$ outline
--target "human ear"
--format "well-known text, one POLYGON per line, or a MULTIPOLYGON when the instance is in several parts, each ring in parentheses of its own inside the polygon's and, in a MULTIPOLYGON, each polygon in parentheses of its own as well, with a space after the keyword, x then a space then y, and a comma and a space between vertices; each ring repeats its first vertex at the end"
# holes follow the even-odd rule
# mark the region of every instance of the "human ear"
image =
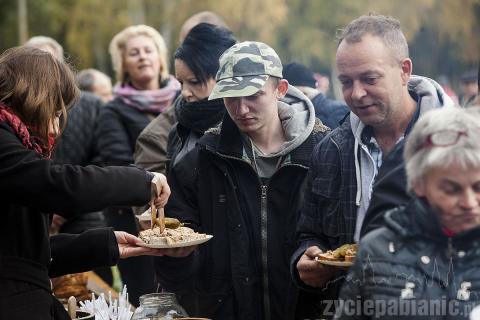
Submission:
POLYGON ((402 81, 404 85, 408 84, 408 81, 412 73, 413 69, 413 64, 411 60, 412 59, 406 58, 401 61, 401 68, 402 72, 401 77, 402 75, 402 81))
POLYGON ((277 98, 279 99, 283 98, 286 94, 288 90, 289 85, 287 80, 285 79, 280 79, 277 88, 277 98))

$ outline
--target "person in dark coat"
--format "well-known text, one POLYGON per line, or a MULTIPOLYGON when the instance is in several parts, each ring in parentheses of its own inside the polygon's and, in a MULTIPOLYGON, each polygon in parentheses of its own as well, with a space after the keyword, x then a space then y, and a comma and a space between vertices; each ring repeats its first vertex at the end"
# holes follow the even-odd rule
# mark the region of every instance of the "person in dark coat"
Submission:
POLYGON ((246 41, 235 45, 224 52, 220 59, 220 66, 216 76, 216 84, 208 99, 223 98, 227 112, 220 125, 207 131, 194 148, 173 166, 168 176, 174 194, 165 213, 191 224, 197 231, 214 235, 212 239, 189 256, 182 260, 160 259, 157 268, 162 287, 177 294, 190 315, 218 319, 294 319, 298 292, 289 275, 288 260, 295 247, 294 232, 299 210, 302 203, 304 185, 313 147, 324 137, 328 130, 315 116, 312 102, 282 78, 282 64, 274 50, 263 43, 246 41))
POLYGON ((164 134, 165 128, 159 118, 151 122, 142 132, 137 140, 135 155, 135 163, 148 170, 167 168, 167 163, 173 165, 194 147, 196 143, 206 130, 217 125, 223 118, 225 111, 223 99, 207 100, 215 84, 215 76, 218 70, 220 55, 227 49, 235 44, 236 40, 230 30, 207 23, 201 23, 192 28, 174 55, 176 76, 181 84, 181 96, 174 102, 174 114, 177 121, 168 135, 167 151, 166 158, 162 148, 163 141, 160 137, 164 134))
POLYGON ((118 259, 137 255, 166 253, 174 255, 180 252, 167 252, 139 247, 140 239, 126 232, 115 232, 111 229, 94 229, 80 235, 63 234, 49 238, 48 230, 53 212, 68 218, 76 214, 97 210, 110 205, 142 205, 150 200, 152 182, 160 193, 154 200, 156 206, 164 206, 170 193, 165 176, 148 172, 135 167, 105 167, 64 165, 56 164, 50 159, 53 147, 62 127, 59 118, 65 119, 68 108, 78 95, 73 74, 67 65, 49 53, 35 48, 25 46, 8 49, 0 57, 0 208, 3 220, 0 228, 0 319, 69 319, 65 310, 52 294, 49 277, 90 270, 95 267, 115 264, 118 259))
POLYGON ((345 103, 328 98, 316 88, 316 81, 312 71, 302 64, 298 63, 291 63, 284 66, 284 78, 292 85, 304 93, 313 103, 315 110, 315 114, 322 122, 324 124, 333 130, 333 129, 337 128, 349 112, 349 110, 345 103))
MULTIPOLYGON (((133 155, 136 141, 141 131, 157 116, 170 106, 179 92, 180 84, 169 72, 167 61, 167 50, 162 36, 153 28, 145 25, 129 26, 115 35, 110 44, 109 48, 118 84, 114 88, 115 98, 101 109, 95 133, 101 165, 109 165, 126 166, 134 163, 133 155)), ((122 260, 118 265, 123 282, 129 287, 129 298, 132 305, 138 306, 140 295, 156 291, 152 257, 139 257, 134 259, 122 260)), ((105 217, 109 225, 116 229, 134 233, 138 232, 136 221, 131 207, 110 207, 104 210, 105 217)))
POLYGON ((408 190, 414 193, 412 200, 404 207, 389 210, 384 214, 385 226, 370 232, 361 240, 357 257, 347 276, 341 291, 337 319, 469 319, 469 313, 473 306, 480 304, 478 265, 480 261, 480 152, 480 113, 476 110, 445 108, 431 111, 420 118, 407 139, 404 154, 408 190))
POLYGON ((304 206, 299 219, 297 237, 299 245, 291 260, 292 276, 302 289, 319 295, 310 305, 314 309, 309 317, 319 318, 328 317, 322 312, 329 307, 325 302, 337 299, 339 286, 343 280, 344 274, 341 269, 318 263, 315 259, 320 253, 335 249, 345 244, 359 242, 361 230, 370 201, 373 184, 385 157, 408 135, 419 116, 433 109, 452 106, 453 102, 434 80, 413 74, 413 64, 409 56, 408 45, 398 20, 391 17, 372 14, 362 16, 349 23, 340 36, 336 59, 336 63, 345 101, 351 110, 349 116, 325 139, 316 146, 313 154, 304 206))

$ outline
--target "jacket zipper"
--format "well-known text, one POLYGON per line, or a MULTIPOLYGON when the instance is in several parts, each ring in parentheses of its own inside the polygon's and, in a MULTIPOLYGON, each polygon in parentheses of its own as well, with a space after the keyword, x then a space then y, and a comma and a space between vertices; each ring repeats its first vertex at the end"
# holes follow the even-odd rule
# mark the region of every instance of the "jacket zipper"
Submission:
POLYGON ((264 306, 264 319, 270 319, 270 309, 269 292, 268 269, 268 232, 267 234, 268 228, 267 199, 267 193, 268 185, 261 185, 261 242, 262 254, 263 284, 264 306))

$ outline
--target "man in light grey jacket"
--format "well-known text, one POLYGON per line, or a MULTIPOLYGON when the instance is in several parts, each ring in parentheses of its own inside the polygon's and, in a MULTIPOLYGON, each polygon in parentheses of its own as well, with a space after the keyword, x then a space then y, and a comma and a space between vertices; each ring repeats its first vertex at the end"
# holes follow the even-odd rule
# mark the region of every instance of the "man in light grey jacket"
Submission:
MULTIPOLYGON (((350 116, 315 148, 310 169, 305 204, 299 220, 297 237, 300 244, 291 260, 291 268, 292 274, 298 285, 305 289, 321 289, 323 295, 322 299, 336 299, 341 281, 334 281, 345 274, 337 268, 321 264, 314 260, 319 253, 334 249, 344 244, 358 242, 364 217, 369 204, 374 180, 385 156, 403 139, 420 115, 430 109, 453 104, 437 83, 430 79, 412 75, 412 62, 409 56, 407 42, 400 28, 400 23, 393 18, 377 15, 367 15, 354 20, 344 29, 339 41, 336 57, 336 63, 345 101, 351 110, 350 116)), ((324 313, 321 318, 329 315, 324 313)))

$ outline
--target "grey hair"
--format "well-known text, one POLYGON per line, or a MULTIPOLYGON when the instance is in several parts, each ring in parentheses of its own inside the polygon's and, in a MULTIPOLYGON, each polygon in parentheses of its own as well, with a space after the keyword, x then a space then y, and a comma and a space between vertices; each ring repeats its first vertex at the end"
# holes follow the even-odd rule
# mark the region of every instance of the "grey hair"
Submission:
POLYGON ((149 26, 143 25, 134 25, 126 28, 114 36, 109 46, 109 50, 111 57, 114 70, 116 74, 116 79, 119 83, 123 84, 129 81, 128 76, 125 71, 123 65, 125 53, 126 45, 129 39, 138 36, 145 36, 151 39, 158 50, 160 63, 160 77, 159 81, 160 83, 169 78, 169 71, 167 61, 167 48, 164 39, 157 30, 149 26))
POLYGON ((397 61, 401 61, 406 58, 409 58, 409 50, 407 41, 401 29, 400 22, 392 17, 382 15, 370 14, 368 15, 364 15, 350 22, 340 33, 338 37, 338 46, 343 41, 350 43, 357 43, 361 41, 363 36, 367 34, 374 36, 379 37, 390 51, 397 61))
POLYGON ((63 48, 57 41, 52 38, 45 36, 35 36, 31 38, 23 45, 33 47, 46 51, 50 52, 51 54, 61 61, 64 61, 64 56, 63 58, 64 53, 63 48))
POLYGON ((91 68, 87 69, 84 69, 77 73, 76 78, 76 83, 80 90, 87 91, 93 91, 94 86, 97 81, 105 79, 106 81, 110 82, 110 78, 106 75, 98 70, 91 68))
POLYGON ((409 135, 405 145, 404 156, 407 179, 408 190, 412 190, 413 186, 422 181, 422 179, 428 171, 434 168, 446 168, 452 165, 458 165, 465 170, 471 168, 480 168, 480 112, 474 109, 452 108, 440 108, 428 112, 420 118, 409 135), (443 130, 465 131, 468 136, 461 136, 456 144, 448 146, 431 146, 425 147, 424 145, 430 135, 443 130))

